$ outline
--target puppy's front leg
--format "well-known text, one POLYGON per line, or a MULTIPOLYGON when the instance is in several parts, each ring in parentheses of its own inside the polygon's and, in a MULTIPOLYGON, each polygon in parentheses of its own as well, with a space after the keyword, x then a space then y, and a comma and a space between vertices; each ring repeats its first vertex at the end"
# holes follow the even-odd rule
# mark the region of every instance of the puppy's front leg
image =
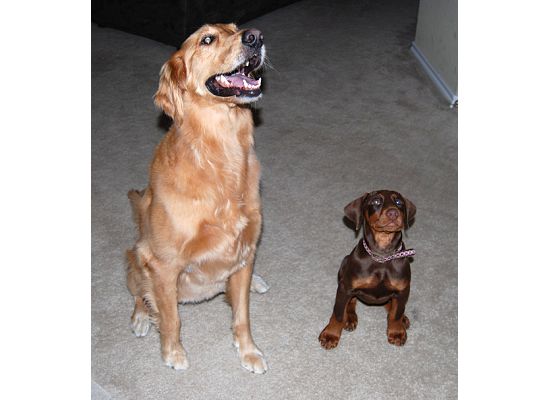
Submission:
POLYGON ((388 343, 400 346, 404 345, 407 339, 406 329, 408 329, 410 323, 407 317, 404 313, 406 304, 408 300, 410 289, 408 286, 396 296, 391 299, 389 303, 387 303, 385 307, 388 312, 387 321, 387 333, 388 343))
POLYGON ((321 333, 318 339, 322 347, 328 350, 334 348, 338 345, 342 330, 346 325, 344 320, 347 306, 351 298, 347 293, 345 289, 342 281, 339 282, 333 313, 328 324, 321 333))
POLYGON ((242 367, 254 373, 264 374, 267 370, 267 365, 262 352, 258 349, 253 340, 250 329, 249 314, 249 296, 252 273, 252 266, 254 255, 250 254, 245 265, 229 277, 227 285, 227 298, 232 308, 233 318, 233 325, 234 343, 237 348, 242 367))
POLYGON ((182 370, 187 369, 189 365, 185 351, 180 341, 180 332, 181 324, 178 311, 177 288, 177 281, 180 271, 177 267, 165 264, 157 260, 149 260, 147 264, 151 273, 154 305, 157 312, 157 319, 161 343, 161 351, 163 359, 166 365, 178 370, 182 370))

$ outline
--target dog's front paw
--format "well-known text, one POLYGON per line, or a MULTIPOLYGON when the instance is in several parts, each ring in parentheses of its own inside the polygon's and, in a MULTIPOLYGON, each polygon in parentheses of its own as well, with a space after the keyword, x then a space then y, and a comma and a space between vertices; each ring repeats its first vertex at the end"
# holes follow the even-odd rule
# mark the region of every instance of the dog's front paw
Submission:
POLYGON ((324 349, 329 350, 334 348, 338 345, 340 337, 334 334, 330 333, 325 329, 321 333, 318 339, 321 345, 324 349))
POLYGON ((247 370, 256 374, 264 374, 268 369, 266 361, 263 355, 259 349, 253 349, 255 350, 241 353, 239 350, 239 355, 241 366, 247 370))
POLYGON ((405 343, 407 339, 407 335, 406 330, 404 325, 401 329, 388 329, 387 335, 388 341, 391 344, 398 346, 403 346, 405 343))
POLYGON ((187 358, 186 353, 182 346, 179 346, 178 348, 168 351, 163 354, 163 359, 166 365, 176 370, 186 370, 189 366, 187 358))
POLYGON ((256 274, 252 274, 251 287, 251 291, 257 293, 262 294, 268 291, 270 287, 269 286, 265 281, 263 278, 256 274))

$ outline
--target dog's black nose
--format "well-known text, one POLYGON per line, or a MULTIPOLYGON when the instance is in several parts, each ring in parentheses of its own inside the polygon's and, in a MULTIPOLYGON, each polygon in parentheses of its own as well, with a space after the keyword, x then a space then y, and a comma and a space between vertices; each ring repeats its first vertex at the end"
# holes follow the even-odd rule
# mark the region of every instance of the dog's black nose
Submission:
POLYGON ((399 212, 397 209, 393 208, 392 208, 386 211, 387 218, 388 217, 393 220, 398 218, 397 217, 399 216, 399 212))
POLYGON ((263 44, 263 35, 260 30, 254 29, 249 29, 245 31, 244 31, 242 35, 242 43, 247 46, 252 47, 258 48, 262 46, 263 44))

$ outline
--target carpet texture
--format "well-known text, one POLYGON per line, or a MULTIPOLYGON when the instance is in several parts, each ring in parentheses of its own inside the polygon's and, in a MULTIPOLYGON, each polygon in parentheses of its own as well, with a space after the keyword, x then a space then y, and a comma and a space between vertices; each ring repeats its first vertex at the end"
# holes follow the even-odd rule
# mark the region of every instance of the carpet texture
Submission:
POLYGON ((188 353, 190 368, 183 372, 165 368, 160 357, 159 334, 153 329, 146 338, 135 339, 128 325, 134 302, 125 285, 125 250, 133 245, 136 235, 126 194, 130 188, 143 188, 147 182, 147 170, 154 148, 166 131, 166 124, 151 101, 158 84, 158 71, 175 48, 111 29, 92 28, 92 303, 91 311, 92 393, 94 399, 448 399, 457 398, 457 111, 448 108, 416 65, 408 47, 414 38, 417 2, 404 0, 362 1, 303 0, 245 24, 263 30, 271 66, 264 74, 264 97, 257 105, 256 150, 262 166, 263 232, 254 268, 272 287, 263 295, 251 294, 251 317, 254 339, 267 357, 269 372, 258 377, 241 368, 232 344, 230 309, 221 296, 200 304, 180 306, 182 341, 188 353), (406 345, 400 349, 387 343, 385 309, 357 304, 359 324, 355 333, 344 332, 338 347, 328 352, 320 347, 316 338, 329 319, 336 290, 336 276, 341 260, 358 241, 343 221, 343 207, 364 192, 384 188, 397 190, 414 202, 418 208, 416 222, 405 241, 418 252, 412 265, 412 285, 407 311, 411 324, 406 345))

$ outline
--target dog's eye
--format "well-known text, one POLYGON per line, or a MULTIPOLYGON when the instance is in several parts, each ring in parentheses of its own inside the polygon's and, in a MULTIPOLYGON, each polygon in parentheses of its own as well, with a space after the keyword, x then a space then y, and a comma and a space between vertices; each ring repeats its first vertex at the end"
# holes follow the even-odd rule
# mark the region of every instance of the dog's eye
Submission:
POLYGON ((398 198, 397 197, 394 201, 398 208, 399 207, 401 208, 403 205, 404 204, 402 200, 398 198))
POLYGON ((371 204, 378 207, 379 206, 382 204, 382 200, 379 198, 374 198, 371 202, 371 204))
POLYGON ((211 35, 207 35, 203 37, 200 43, 202 44, 200 45, 209 45, 214 41, 215 37, 216 36, 211 35))

